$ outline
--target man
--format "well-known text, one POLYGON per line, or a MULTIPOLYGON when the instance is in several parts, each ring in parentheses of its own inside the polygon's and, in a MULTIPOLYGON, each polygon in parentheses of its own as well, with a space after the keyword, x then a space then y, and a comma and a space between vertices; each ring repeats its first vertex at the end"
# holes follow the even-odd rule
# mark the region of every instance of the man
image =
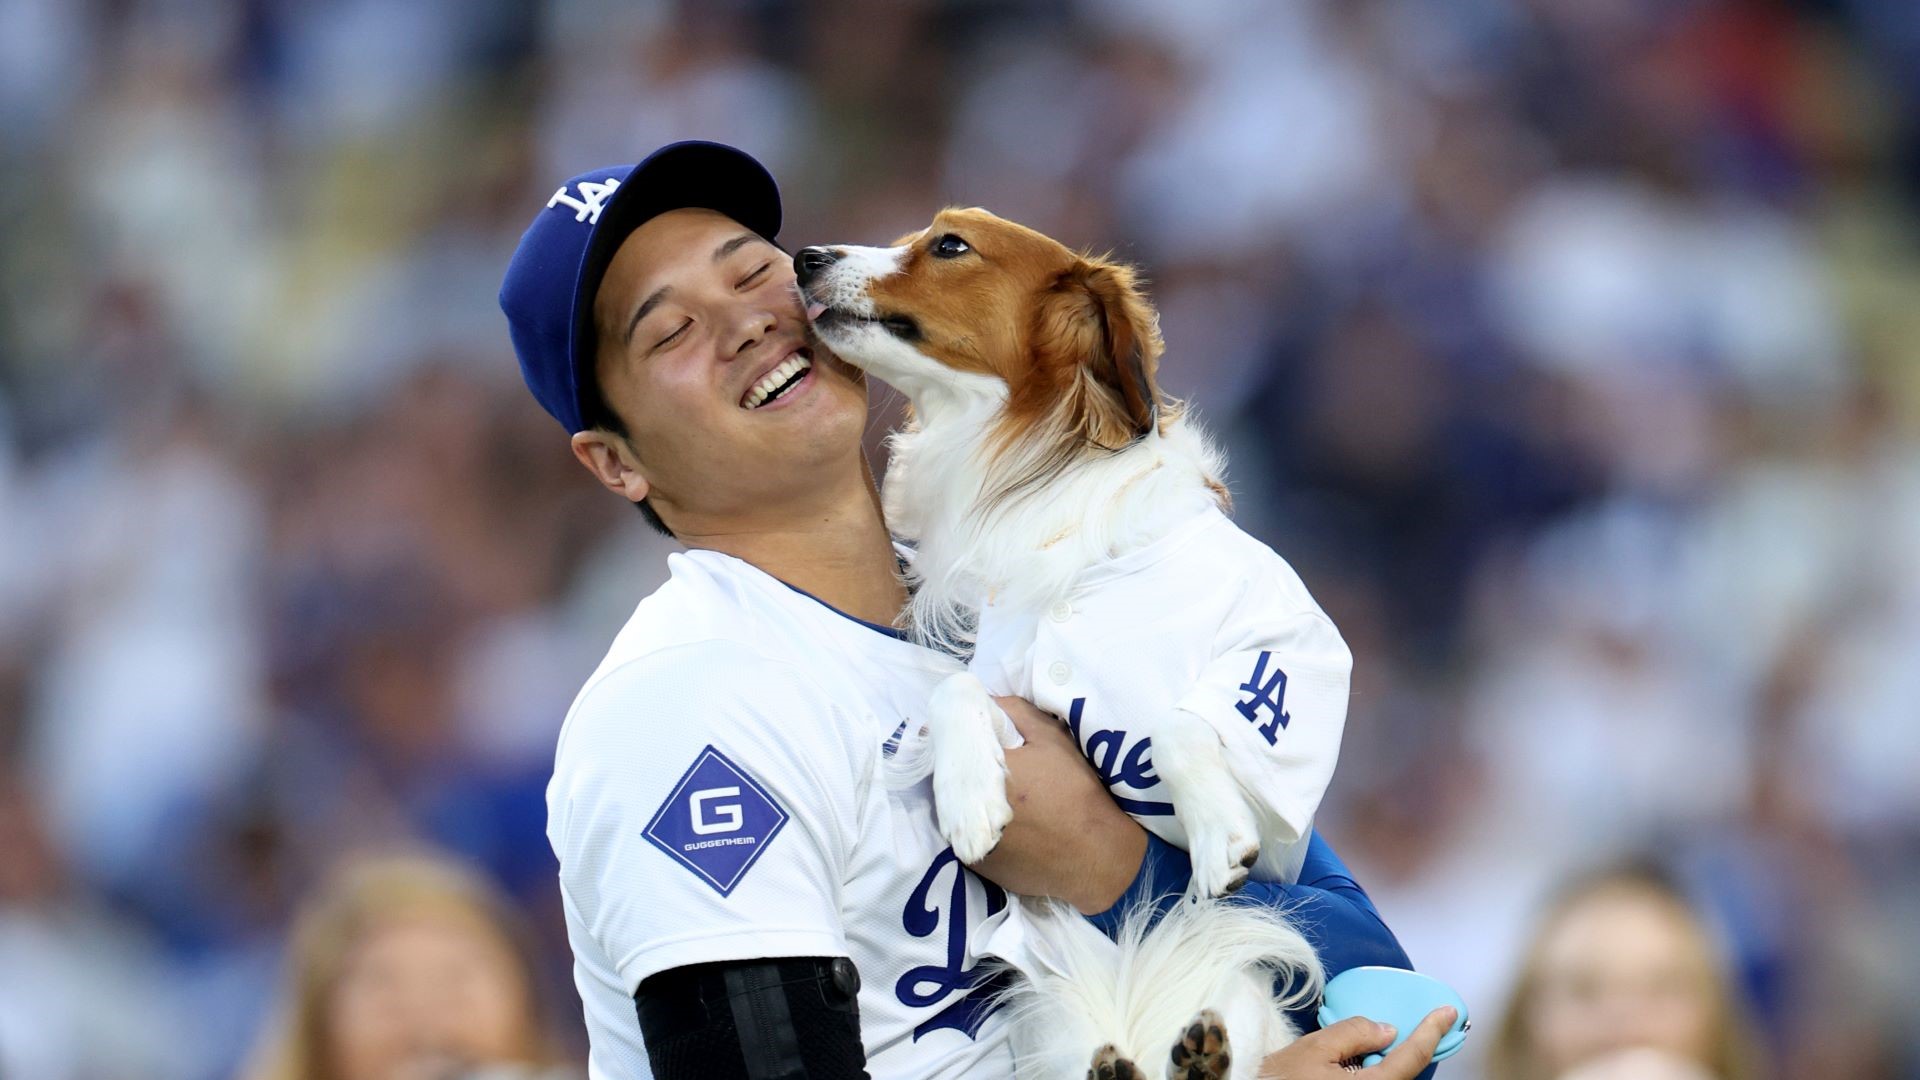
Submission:
MULTIPOLYGON (((864 378, 810 341, 787 256, 773 242, 782 216, 774 180, 746 154, 713 143, 666 146, 638 166, 585 173, 557 189, 521 241, 500 296, 528 388, 568 430, 582 466, 688 547, 670 559, 671 580, 641 604, 575 702, 562 729, 549 796, 550 825, 596 1077, 718 1078, 1009 1077, 1012 1064, 977 945, 982 924, 1007 906, 1006 888, 1063 898, 1088 913, 1107 912, 1178 862, 1114 805, 1060 728, 1023 703, 1007 701, 1030 744, 1008 755, 1016 820, 976 876, 938 839, 926 787, 898 792, 879 780, 880 764, 955 661, 907 642, 889 626, 906 599, 860 442, 867 416, 864 378)), ((1363 1022, 1303 1040, 1275 1059, 1291 1078, 1327 1075, 1336 1060, 1387 1042, 1363 1022)), ((1381 1067, 1381 1076, 1412 1077, 1440 1034, 1429 1022, 1381 1067)))

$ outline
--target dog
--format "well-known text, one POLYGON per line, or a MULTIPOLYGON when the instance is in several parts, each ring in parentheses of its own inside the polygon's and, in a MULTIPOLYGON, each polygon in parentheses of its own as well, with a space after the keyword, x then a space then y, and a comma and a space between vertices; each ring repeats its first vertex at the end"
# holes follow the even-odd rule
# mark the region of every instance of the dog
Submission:
POLYGON ((809 247, 795 254, 796 274, 814 334, 840 357, 899 389, 912 405, 908 426, 892 436, 882 500, 890 528, 910 547, 908 627, 917 640, 970 658, 968 669, 937 688, 917 756, 903 747, 898 760, 931 769, 938 824, 964 863, 990 852, 1009 819, 1004 751, 1020 741, 991 692, 1022 695, 1065 721, 1123 809, 1193 858, 1193 894, 1204 901, 1233 892, 1249 879, 1293 881, 1339 751, 1352 660, 1343 640, 1285 560, 1231 523, 1223 459, 1184 405, 1162 393, 1156 377, 1162 348, 1157 316, 1128 265, 1073 252, 1055 240, 979 209, 951 209, 889 247, 809 247))

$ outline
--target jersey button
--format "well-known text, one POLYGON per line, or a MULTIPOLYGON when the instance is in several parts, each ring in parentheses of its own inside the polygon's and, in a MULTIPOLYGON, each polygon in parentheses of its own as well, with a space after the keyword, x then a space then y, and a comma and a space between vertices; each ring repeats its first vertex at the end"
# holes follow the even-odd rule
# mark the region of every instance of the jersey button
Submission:
POLYGON ((1064 661, 1056 661, 1049 666, 1049 675, 1056 684, 1064 685, 1071 678, 1072 668, 1064 661))
POLYGON ((1052 620, 1057 623, 1065 623, 1071 618, 1073 611, 1072 605, 1063 599, 1052 605, 1049 613, 1052 620))

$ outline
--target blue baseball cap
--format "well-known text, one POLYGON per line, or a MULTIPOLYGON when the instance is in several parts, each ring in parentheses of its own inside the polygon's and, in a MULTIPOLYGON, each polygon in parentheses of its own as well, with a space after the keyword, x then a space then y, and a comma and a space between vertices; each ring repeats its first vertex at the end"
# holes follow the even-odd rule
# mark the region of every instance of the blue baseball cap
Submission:
POLYGON ((783 216, 777 186, 768 170, 746 152, 714 142, 686 141, 664 146, 636 165, 601 168, 571 178, 554 192, 525 232, 509 264, 499 296, 525 383, 539 403, 572 433, 585 430, 579 387, 592 375, 596 346, 593 310, 595 296, 607 268, 625 239, 654 216, 680 208, 703 208, 719 211, 770 241, 776 237, 783 216))

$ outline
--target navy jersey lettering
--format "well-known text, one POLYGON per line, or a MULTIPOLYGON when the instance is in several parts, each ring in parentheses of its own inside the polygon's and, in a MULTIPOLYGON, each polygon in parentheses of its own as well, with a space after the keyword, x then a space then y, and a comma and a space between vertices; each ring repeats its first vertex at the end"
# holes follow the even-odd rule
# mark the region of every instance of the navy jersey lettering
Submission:
POLYGON ((937 856, 909 898, 902 920, 903 929, 916 938, 926 938, 946 926, 946 954, 944 966, 922 965, 907 970, 895 984, 895 997, 910 1008, 932 1007, 959 990, 965 993, 913 1029, 914 1041, 935 1030, 952 1028, 976 1039, 981 1026, 998 1005, 996 1000, 1008 977, 1005 971, 980 962, 966 968, 968 930, 968 881, 973 880, 984 886, 988 917, 1007 907, 1008 893, 962 866, 950 847, 937 856), (950 867, 952 872, 943 913, 942 906, 932 902, 935 887, 950 867))
MULTIPOLYGON (((1081 697, 1071 701, 1067 723, 1070 731, 1103 782, 1110 790, 1122 784, 1137 792, 1157 786, 1161 782, 1153 770, 1150 756, 1151 738, 1142 738, 1127 747, 1128 733, 1120 730, 1100 728, 1084 731, 1083 722, 1087 698, 1081 697)), ((1115 793, 1115 802, 1132 815, 1156 816, 1173 815, 1173 804, 1131 798, 1115 793)))

